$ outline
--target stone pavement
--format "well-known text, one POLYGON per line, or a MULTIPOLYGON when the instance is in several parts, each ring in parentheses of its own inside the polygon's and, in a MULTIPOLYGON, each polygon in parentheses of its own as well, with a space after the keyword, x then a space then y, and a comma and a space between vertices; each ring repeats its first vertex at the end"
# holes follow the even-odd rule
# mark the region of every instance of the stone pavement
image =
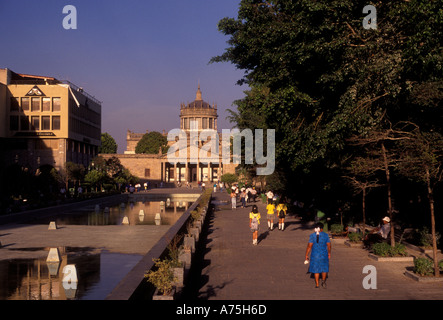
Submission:
MULTIPOLYGON (((359 248, 351 248, 341 243, 332 242, 332 252, 327 289, 314 289, 314 280, 307 271, 308 267, 303 263, 309 235, 313 232, 313 227, 303 223, 294 216, 287 216, 285 224, 285 230, 281 231, 276 228, 272 231, 268 231, 264 204, 260 201, 255 203, 262 215, 258 246, 252 246, 252 235, 249 229, 249 216, 253 203, 249 203, 246 208, 231 209, 230 204, 220 206, 208 217, 206 241, 202 259, 201 278, 196 298, 206 300, 323 300, 439 300, 443 298, 443 282, 422 283, 408 278, 404 275, 405 267, 413 266, 413 262, 380 262, 370 259, 366 250, 359 248), (368 275, 363 273, 363 268, 367 265, 375 266, 377 273, 377 289, 367 290, 363 288, 363 279, 368 275)), ((213 202, 229 201, 229 195, 225 192, 215 192, 213 196, 213 202)), ((412 255, 419 255, 411 251, 412 255)))

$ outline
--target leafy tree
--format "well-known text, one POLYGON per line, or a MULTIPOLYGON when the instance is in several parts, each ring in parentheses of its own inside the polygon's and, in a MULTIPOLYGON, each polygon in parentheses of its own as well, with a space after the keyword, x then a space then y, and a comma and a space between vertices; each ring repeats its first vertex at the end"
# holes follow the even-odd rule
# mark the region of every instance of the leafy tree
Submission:
POLYGON ((167 137, 166 137, 160 133, 155 131, 150 132, 145 134, 142 138, 138 143, 135 150, 136 154, 157 154, 160 152, 163 154, 167 152, 168 148, 167 143, 168 145, 167 137))
POLYGON ((437 245, 435 225, 434 190, 435 186, 443 180, 443 136, 435 132, 422 132, 418 126, 412 123, 413 129, 409 139, 400 141, 401 154, 400 156, 401 160, 397 168, 399 173, 422 183, 426 186, 428 197, 431 220, 431 230, 433 247, 434 273, 437 278, 440 274, 437 256, 437 245))
MULTIPOLYGON (((231 111, 231 118, 239 128, 272 128, 276 130, 276 167, 287 175, 303 172, 312 172, 319 168, 332 168, 340 164, 346 155, 346 139, 353 135, 366 134, 375 127, 384 113, 394 122, 419 118, 424 127, 441 131, 441 94, 443 66, 442 44, 443 26, 442 1, 426 1, 422 0, 377 2, 378 30, 365 30, 362 26, 363 15, 362 10, 368 1, 339 0, 301 1, 265 0, 241 0, 237 18, 224 18, 219 23, 219 29, 224 35, 229 36, 228 47, 223 54, 213 58, 210 62, 229 62, 244 71, 244 77, 237 83, 249 85, 250 89, 244 98, 235 102, 238 111, 231 111)), ((324 178, 317 174, 316 179, 324 178)))
POLYGON ((230 189, 232 185, 232 184, 238 181, 238 176, 234 174, 228 173, 221 175, 221 181, 225 184, 227 184, 230 189))
POLYGON ((110 134, 106 133, 102 133, 101 136, 101 145, 98 152, 102 154, 116 154, 117 152, 118 146, 115 140, 114 139, 110 134))

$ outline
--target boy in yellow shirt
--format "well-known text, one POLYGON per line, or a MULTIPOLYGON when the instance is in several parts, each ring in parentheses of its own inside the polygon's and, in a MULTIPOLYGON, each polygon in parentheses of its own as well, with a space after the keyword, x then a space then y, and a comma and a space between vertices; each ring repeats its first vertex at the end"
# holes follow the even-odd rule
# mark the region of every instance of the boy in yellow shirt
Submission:
POLYGON ((256 205, 254 205, 252 209, 252 212, 250 212, 249 217, 249 225, 253 234, 253 245, 257 245, 258 232, 260 223, 260 218, 261 218, 260 214, 256 205))
POLYGON ((275 205, 274 205, 272 200, 270 200, 266 208, 267 212, 268 229, 271 230, 273 230, 274 223, 275 209, 275 205))
POLYGON ((283 231, 284 229, 284 223, 285 217, 287 213, 287 207, 285 203, 283 202, 277 205, 276 211, 279 219, 279 223, 278 228, 283 231))

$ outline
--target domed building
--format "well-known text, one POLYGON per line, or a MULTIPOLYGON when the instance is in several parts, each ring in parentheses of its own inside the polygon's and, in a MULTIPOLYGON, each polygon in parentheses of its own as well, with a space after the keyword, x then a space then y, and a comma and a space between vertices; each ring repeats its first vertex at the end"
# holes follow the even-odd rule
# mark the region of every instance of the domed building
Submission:
MULTIPOLYGON (((218 149, 218 157, 212 158, 208 161, 191 159, 190 142, 191 133, 195 133, 199 134, 202 130, 213 130, 217 133, 217 121, 218 117, 217 110, 217 104, 211 104, 203 100, 202 93, 199 83, 194 102, 180 104, 180 129, 187 133, 187 152, 188 156, 187 161, 176 163, 170 163, 166 154, 136 154, 135 149, 138 143, 145 133, 135 133, 129 130, 127 133, 127 149, 124 154, 112 155, 101 155, 106 159, 114 156, 118 157, 123 165, 130 170, 132 174, 144 181, 172 183, 177 184, 182 184, 196 182, 209 182, 218 181, 223 173, 235 173, 235 169, 237 165, 232 163, 228 164, 222 163, 221 138, 219 140, 218 149)), ((198 141, 198 152, 204 144, 205 146, 206 141, 198 141)), ((172 146, 175 142, 173 141, 168 143, 172 146)), ((163 131, 163 135, 167 136, 167 132, 163 131)))

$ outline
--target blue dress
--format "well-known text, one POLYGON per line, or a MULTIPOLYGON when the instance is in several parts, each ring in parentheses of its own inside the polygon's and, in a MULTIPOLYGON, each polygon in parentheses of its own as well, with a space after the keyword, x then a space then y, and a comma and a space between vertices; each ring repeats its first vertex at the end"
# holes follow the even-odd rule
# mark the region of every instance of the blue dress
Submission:
POLYGON ((320 232, 319 237, 319 241, 317 244, 317 237, 316 233, 311 234, 309 238, 309 243, 313 244, 311 251, 310 259, 310 263, 308 272, 313 273, 321 273, 325 272, 325 273, 329 272, 329 263, 327 243, 330 243, 329 235, 324 232, 320 232))

